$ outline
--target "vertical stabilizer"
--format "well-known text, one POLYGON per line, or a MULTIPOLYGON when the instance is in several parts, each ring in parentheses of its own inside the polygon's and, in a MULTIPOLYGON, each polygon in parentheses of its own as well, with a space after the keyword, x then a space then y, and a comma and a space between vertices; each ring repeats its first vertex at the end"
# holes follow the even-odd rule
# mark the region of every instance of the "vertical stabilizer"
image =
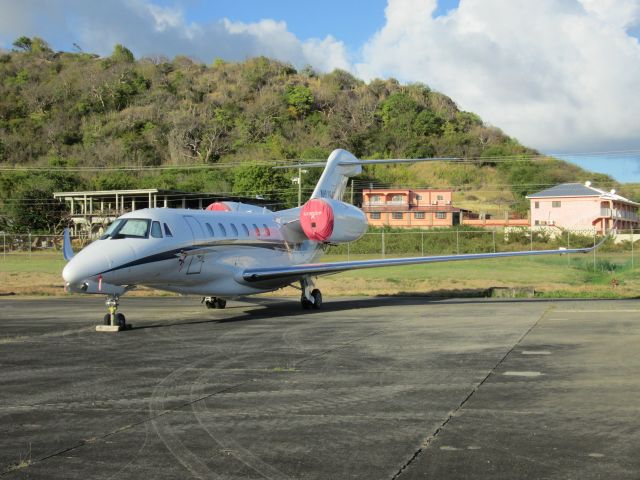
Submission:
POLYGON ((349 177, 357 175, 362 172, 362 167, 357 163, 358 159, 350 153, 341 149, 337 149, 332 152, 328 158, 326 166, 311 197, 312 199, 319 198, 329 198, 342 201, 349 177), (351 164, 340 164, 343 162, 351 164))

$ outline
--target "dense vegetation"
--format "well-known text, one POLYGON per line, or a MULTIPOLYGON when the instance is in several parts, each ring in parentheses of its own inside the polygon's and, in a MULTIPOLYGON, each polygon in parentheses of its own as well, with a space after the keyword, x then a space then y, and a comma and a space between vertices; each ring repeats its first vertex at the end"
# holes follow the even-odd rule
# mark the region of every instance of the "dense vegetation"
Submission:
MULTIPOLYGON (((0 207, 9 230, 49 229, 59 215, 53 209, 20 219, 20 214, 56 190, 152 187, 196 191, 270 195, 291 204, 297 187, 290 182, 297 172, 274 171, 263 164, 268 161, 325 158, 335 148, 344 148, 363 158, 454 156, 472 160, 463 164, 442 163, 370 168, 365 181, 413 186, 452 186, 474 191, 473 199, 489 183, 511 186, 500 192, 511 208, 524 209, 523 196, 545 185, 563 181, 588 179, 611 183, 610 177, 591 174, 554 159, 525 160, 534 153, 472 113, 460 111, 451 99, 421 84, 402 85, 394 79, 374 80, 367 84, 341 69, 322 75, 307 67, 297 72, 291 65, 260 57, 233 64, 219 60, 207 66, 185 57, 136 59, 127 48, 117 44, 111 56, 105 58, 86 53, 53 52, 43 39, 22 37, 14 42, 14 50, 0 55, 0 167, 45 167, 45 171, 0 171, 0 207), (104 170, 125 165, 141 167, 138 171, 104 170), (215 168, 246 162, 240 169, 215 168), (211 167, 190 169, 184 167, 203 164, 211 167), (78 171, 91 166, 102 170, 78 171)), ((303 177, 306 191, 321 172, 311 172, 303 177)))

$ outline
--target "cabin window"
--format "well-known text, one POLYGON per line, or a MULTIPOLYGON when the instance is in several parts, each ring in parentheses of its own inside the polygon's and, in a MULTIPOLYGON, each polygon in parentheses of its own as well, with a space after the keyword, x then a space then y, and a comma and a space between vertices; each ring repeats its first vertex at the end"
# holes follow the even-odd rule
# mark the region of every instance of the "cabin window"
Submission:
POLYGON ((234 223, 231 223, 231 227, 234 237, 239 237, 239 233, 237 228, 234 223))
POLYGON ((151 236, 155 238, 161 238, 163 237, 162 233, 162 229, 160 224, 157 220, 152 222, 151 232, 151 236))
POLYGON ((255 235, 259 237, 260 235, 260 231, 257 225, 256 224, 252 224, 255 234, 255 235))
POLYGON ((244 224, 241 225, 244 232, 247 237, 251 236, 250 235, 249 230, 246 224, 242 223, 244 224))
POLYGON ((263 224, 265 236, 270 236, 271 234, 269 227, 265 224, 263 224))
POLYGON ((402 220, 403 218, 403 213, 401 212, 392 212, 392 219, 397 220, 402 220))
POLYGON ((381 216, 380 212, 373 212, 371 213, 370 214, 370 218, 376 220, 381 218, 381 216))
POLYGON ((447 217, 447 213, 445 212, 436 212, 436 218, 439 219, 446 219, 447 217))
POLYGON ((417 219, 425 219, 425 212, 415 212, 414 214, 414 218, 417 219))
POLYGON ((552 201, 552 207, 555 208, 560 208, 561 206, 561 201, 552 201))
POLYGON ((213 228, 208 222, 205 222, 205 225, 208 232, 211 237, 214 237, 215 235, 213 228))
POLYGON ((171 237, 173 236, 171 231, 169 227, 165 222, 164 225, 165 234, 167 237, 171 237))
POLYGON ((224 225, 222 223, 218 223, 218 226, 221 232, 222 232, 222 236, 226 237, 227 235, 226 229, 224 225))

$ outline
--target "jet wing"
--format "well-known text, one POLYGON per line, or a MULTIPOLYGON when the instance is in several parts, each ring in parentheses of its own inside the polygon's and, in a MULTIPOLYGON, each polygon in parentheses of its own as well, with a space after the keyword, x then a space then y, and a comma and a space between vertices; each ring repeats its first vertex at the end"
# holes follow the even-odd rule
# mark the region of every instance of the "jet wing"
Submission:
POLYGON ((357 261, 304 264, 289 266, 245 269, 242 273, 243 280, 247 282, 258 282, 290 277, 299 277, 307 275, 314 276, 336 273, 350 270, 381 267, 433 263, 455 261, 524 256, 553 255, 575 253, 587 253, 599 247, 606 239, 594 246, 586 248, 526 251, 449 255, 401 258, 381 259, 357 261))

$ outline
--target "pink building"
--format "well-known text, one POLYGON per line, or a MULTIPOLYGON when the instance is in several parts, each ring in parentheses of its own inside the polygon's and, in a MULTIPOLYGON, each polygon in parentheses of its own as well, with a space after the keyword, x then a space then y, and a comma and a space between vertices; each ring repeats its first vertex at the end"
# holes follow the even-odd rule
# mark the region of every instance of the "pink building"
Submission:
POLYGON ((448 227, 460 224, 460 209, 452 207, 452 189, 422 189, 418 190, 406 189, 364 189, 362 210, 366 213, 370 225, 375 226, 410 227, 424 228, 439 227, 448 227))
POLYGON ((638 217, 637 213, 639 204, 617 194, 615 190, 605 191, 591 186, 590 181, 584 184, 574 183, 561 184, 526 197, 531 201, 531 226, 551 226, 561 228, 573 229, 594 230, 601 233, 606 233, 612 230, 626 230, 638 227, 638 217))

